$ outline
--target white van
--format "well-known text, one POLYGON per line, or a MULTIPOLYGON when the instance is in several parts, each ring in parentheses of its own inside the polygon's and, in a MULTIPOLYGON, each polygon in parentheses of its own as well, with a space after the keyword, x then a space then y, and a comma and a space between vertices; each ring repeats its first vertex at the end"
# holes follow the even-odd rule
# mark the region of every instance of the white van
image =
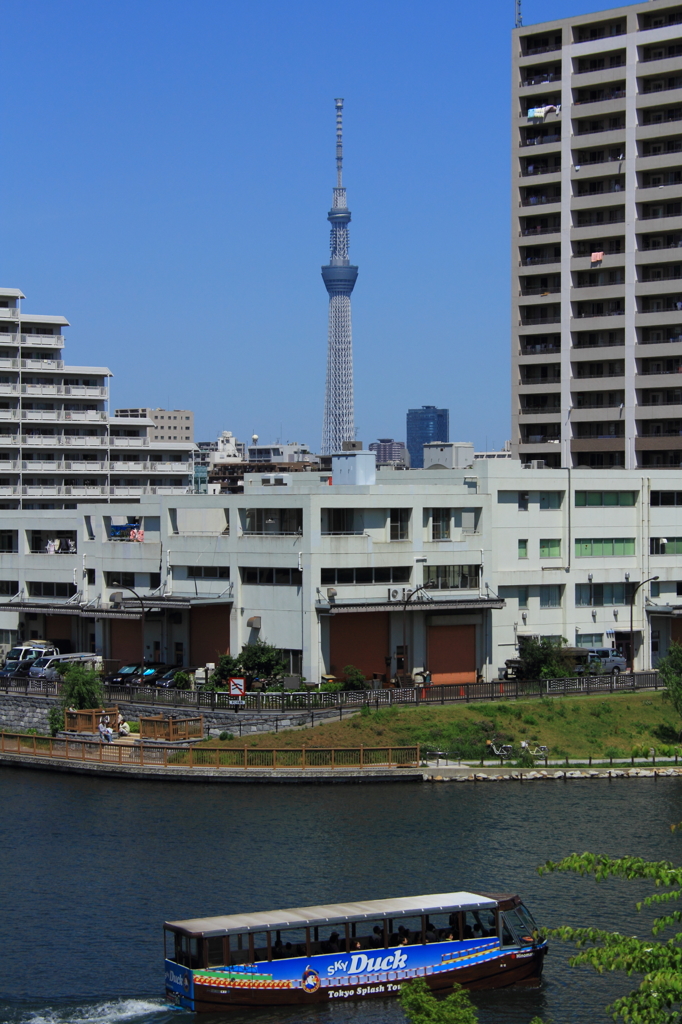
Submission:
POLYGON ((616 675, 627 669, 627 660, 613 648, 586 649, 588 660, 588 673, 595 675, 604 675, 609 674, 616 675))
POLYGON ((54 646, 48 641, 28 641, 16 645, 6 654, 5 662, 14 661, 19 662, 34 661, 48 655, 59 655, 59 649, 54 646))
POLYGON ((30 679, 40 679, 52 682, 58 680, 61 674, 58 670, 58 665, 81 664, 88 669, 102 670, 102 656, 91 653, 73 653, 61 655, 51 655, 38 658, 31 667, 28 674, 30 679))

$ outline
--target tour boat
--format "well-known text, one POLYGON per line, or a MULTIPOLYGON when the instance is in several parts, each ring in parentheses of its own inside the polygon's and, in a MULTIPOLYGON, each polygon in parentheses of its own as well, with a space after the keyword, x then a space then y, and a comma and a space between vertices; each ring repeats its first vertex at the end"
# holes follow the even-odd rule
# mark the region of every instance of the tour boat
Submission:
POLYGON ((446 991, 456 983, 475 989, 539 984, 547 944, 519 896, 453 892, 439 894, 165 922, 164 927, 165 984, 168 1001, 196 1012, 213 1012, 247 1006, 286 1005, 396 995, 405 980, 422 977, 434 991, 446 991))

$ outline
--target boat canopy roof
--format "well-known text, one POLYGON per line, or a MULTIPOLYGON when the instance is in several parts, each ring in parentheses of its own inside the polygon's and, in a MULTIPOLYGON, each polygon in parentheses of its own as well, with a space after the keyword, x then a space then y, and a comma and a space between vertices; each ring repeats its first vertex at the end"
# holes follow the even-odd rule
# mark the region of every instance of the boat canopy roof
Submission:
POLYGON ((499 901, 483 895, 461 891, 448 893, 317 906, 177 921, 165 923, 165 927, 188 934, 207 937, 276 929, 294 928, 338 924, 386 917, 395 918, 442 912, 495 908, 499 901))

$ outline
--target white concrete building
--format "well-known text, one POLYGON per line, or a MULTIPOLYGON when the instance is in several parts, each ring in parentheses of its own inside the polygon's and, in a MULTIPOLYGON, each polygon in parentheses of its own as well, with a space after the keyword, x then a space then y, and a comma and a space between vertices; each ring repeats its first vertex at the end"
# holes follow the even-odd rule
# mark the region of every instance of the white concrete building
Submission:
POLYGON ((110 370, 103 366, 71 366, 63 363, 64 329, 69 323, 63 316, 27 314, 21 310, 22 291, 0 287, 0 509, 42 510, 75 509, 78 500, 107 502, 157 493, 183 493, 192 486, 192 442, 156 442, 149 436, 154 424, 146 415, 121 419, 111 418, 108 411, 110 370))
POLYGON ((605 479, 588 470, 524 469, 517 460, 476 460, 470 469, 368 472, 360 451, 361 478, 347 465, 356 452, 335 461, 336 482, 325 472, 250 474, 241 495, 146 494, 117 507, 84 503, 51 513, 0 511, 0 589, 3 593, 0 626, 25 638, 49 638, 65 648, 95 648, 109 658, 140 660, 140 602, 124 589, 123 605, 112 603, 112 595, 131 585, 141 595, 145 609, 145 655, 161 661, 199 665, 261 637, 285 651, 290 668, 312 681, 354 663, 370 678, 403 669, 431 671, 435 682, 450 683, 497 676, 520 634, 565 637, 572 645, 629 647, 630 598, 637 584, 657 575, 659 579, 636 590, 633 612, 636 668, 648 668, 682 631, 682 491, 674 491, 670 470, 622 471, 605 479), (49 540, 60 542, 58 555, 46 553, 49 540), (411 591, 425 583, 433 586, 406 601, 411 591), (338 482, 342 461, 345 483, 338 482))

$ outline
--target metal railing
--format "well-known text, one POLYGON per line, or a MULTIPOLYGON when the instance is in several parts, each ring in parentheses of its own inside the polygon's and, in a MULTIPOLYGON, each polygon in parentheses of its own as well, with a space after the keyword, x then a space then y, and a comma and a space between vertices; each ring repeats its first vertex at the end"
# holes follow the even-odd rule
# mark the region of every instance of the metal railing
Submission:
POLYGON ((421 761, 419 745, 398 747, 363 747, 339 748, 331 747, 271 748, 237 747, 233 748, 219 747, 149 746, 56 738, 1 732, 0 737, 0 753, 20 754, 29 757, 42 756, 55 759, 135 767, 167 768, 181 770, 200 768, 231 769, 327 769, 350 768, 355 769, 419 767, 421 761))
MULTIPOLYGON (((467 703, 480 700, 522 699, 560 692, 595 692, 662 688, 657 671, 646 671, 610 676, 569 677, 562 679, 531 681, 517 679, 462 683, 371 690, 328 692, 317 691, 249 692, 237 701, 226 691, 184 690, 146 686, 104 686, 104 700, 108 705, 134 703, 162 706, 246 712, 307 712, 321 710, 355 709, 415 704, 467 703)), ((34 696, 60 696, 61 683, 16 677, 0 680, 0 693, 34 696)))

